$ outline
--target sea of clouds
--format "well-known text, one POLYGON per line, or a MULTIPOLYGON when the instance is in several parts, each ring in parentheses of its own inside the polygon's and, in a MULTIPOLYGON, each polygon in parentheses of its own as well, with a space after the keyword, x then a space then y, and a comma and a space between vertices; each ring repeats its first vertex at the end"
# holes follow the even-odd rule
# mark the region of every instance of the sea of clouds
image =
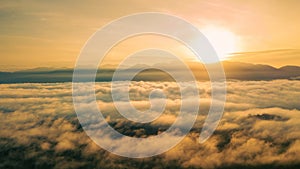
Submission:
MULTIPOLYGON (((199 145, 199 135, 211 103, 211 88, 209 82, 199 82, 200 105, 197 119, 190 133, 175 147, 163 154, 149 158, 133 159, 117 156, 102 149, 91 140, 86 134, 79 123, 73 107, 72 96, 72 83, 42 83, 0 84, 0 168, 144 168, 254 168, 300 168, 300 106, 299 102, 300 94, 300 81, 282 80, 273 81, 227 81, 227 97, 224 114, 216 131, 205 143, 199 145)), ((122 134, 133 137, 144 138, 153 136, 163 132, 174 123, 180 111, 180 91, 176 82, 132 82, 129 93, 132 105, 139 110, 146 110, 150 107, 149 95, 153 89, 159 89, 165 93, 167 103, 163 113, 160 117, 149 123, 137 123, 127 120, 118 113, 112 100, 111 93, 111 84, 107 82, 96 83, 95 89, 99 108, 110 125, 122 134)), ((154 147, 139 146, 138 149, 150 149, 154 147)), ((126 147, 133 146, 124 144, 122 148, 126 151, 126 147)), ((123 89, 122 84, 118 88, 123 89)), ((158 146, 165 144, 161 142, 158 146)), ((167 137, 164 141, 168 142, 167 137)))

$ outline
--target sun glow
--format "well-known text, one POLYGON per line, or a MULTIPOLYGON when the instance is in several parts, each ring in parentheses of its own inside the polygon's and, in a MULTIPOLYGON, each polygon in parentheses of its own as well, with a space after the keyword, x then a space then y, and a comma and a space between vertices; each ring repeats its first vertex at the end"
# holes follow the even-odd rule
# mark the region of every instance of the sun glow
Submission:
POLYGON ((210 27, 206 27, 202 29, 201 30, 201 31, 206 37, 210 42, 216 51, 220 60, 227 60, 230 53, 233 53, 237 51, 237 36, 232 32, 222 28, 210 27))

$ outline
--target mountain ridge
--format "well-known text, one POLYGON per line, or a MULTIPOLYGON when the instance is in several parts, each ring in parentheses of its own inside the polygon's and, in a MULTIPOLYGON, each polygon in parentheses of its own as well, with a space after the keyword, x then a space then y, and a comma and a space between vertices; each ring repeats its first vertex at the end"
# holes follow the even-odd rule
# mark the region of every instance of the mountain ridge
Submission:
MULTIPOLYGON (((237 62, 224 61, 222 63, 227 79, 244 80, 265 80, 284 79, 299 80, 300 74, 300 66, 288 65, 277 68, 268 65, 237 62)), ((0 83, 39 83, 68 82, 72 82, 73 72, 73 68, 63 68, 37 67, 37 68, 18 71, 12 72, 0 72, 0 83)), ((160 70, 147 65, 134 65, 134 66, 127 68, 122 69, 121 74, 126 80, 127 76, 127 73, 131 71, 142 70, 144 66, 146 69, 137 75, 133 80, 142 81, 140 80, 149 81, 173 81, 173 78, 172 78, 164 72, 160 70)), ((189 65, 189 66, 197 80, 210 80, 204 65, 201 63, 195 62, 189 65)), ((111 81, 114 73, 115 69, 111 68, 99 68, 97 74, 96 81, 100 82, 103 81, 111 81)), ((175 65, 171 65, 171 70, 175 73, 182 73, 180 69, 174 69, 175 65)), ((168 67, 169 63, 161 64, 159 65, 163 67, 168 67)), ((89 69, 83 69, 83 73, 90 73, 89 69)), ((82 80, 85 81, 84 77, 82 80)))

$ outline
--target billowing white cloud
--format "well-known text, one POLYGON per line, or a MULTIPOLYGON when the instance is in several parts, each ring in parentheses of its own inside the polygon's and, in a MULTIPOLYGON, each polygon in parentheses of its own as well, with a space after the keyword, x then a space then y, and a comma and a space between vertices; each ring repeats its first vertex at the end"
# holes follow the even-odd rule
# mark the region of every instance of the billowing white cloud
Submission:
MULTIPOLYGON (((26 162, 26 167, 59 168, 67 166, 75 168, 83 167, 88 168, 137 168, 154 168, 173 167, 184 168, 188 167, 205 168, 220 168, 236 166, 241 168, 245 166, 261 167, 267 165, 271 168, 287 168, 287 166, 295 167, 299 164, 300 148, 300 109, 299 105, 300 91, 300 81, 278 80, 274 81, 229 81, 227 89, 228 93, 224 116, 212 137, 203 144, 198 144, 199 134, 211 103, 210 94, 210 82, 199 82, 200 104, 199 115, 191 131, 183 141, 169 151, 161 155, 141 160, 124 158, 113 155, 105 151, 95 144, 83 131, 78 121, 72 105, 71 83, 35 84, 0 84, 0 116, 1 120, 0 127, 0 143, 2 154, 0 168, 18 167, 22 168, 26 162)), ((166 107, 162 115, 152 123, 135 123, 125 119, 116 111, 110 95, 110 83, 96 83, 96 94, 99 106, 107 121, 114 129, 128 136, 143 138, 156 135, 165 131, 176 119, 180 111, 180 92, 175 82, 132 82, 130 93, 133 107, 143 110, 149 108, 149 94, 152 89, 161 89, 166 96, 166 107)), ((150 151, 151 147, 138 145, 139 150, 150 151)), ((136 145, 128 145, 124 143, 120 150, 126 151, 127 147, 136 145)), ((197 103, 190 102, 191 106, 197 103)), ((161 143, 158 147, 165 143, 161 143)))

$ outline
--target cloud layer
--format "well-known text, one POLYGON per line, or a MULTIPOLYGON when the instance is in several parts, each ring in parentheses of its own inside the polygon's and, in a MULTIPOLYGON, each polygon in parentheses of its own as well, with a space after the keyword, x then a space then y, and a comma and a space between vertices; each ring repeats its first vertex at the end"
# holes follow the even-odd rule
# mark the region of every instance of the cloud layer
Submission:
MULTIPOLYGON (((297 168, 300 164, 300 113, 299 101, 300 95, 300 81, 277 80, 275 81, 228 81, 226 109, 224 115, 217 129, 211 138, 203 144, 198 143, 199 135, 210 105, 210 82, 199 82, 200 106, 197 120, 188 136, 175 147, 161 155, 149 158, 137 159, 130 159, 113 155, 97 146, 83 131, 72 106, 71 83, 35 84, 0 84, 0 116, 1 120, 0 127, 0 168, 176 168, 252 168, 297 168)), ((96 83, 96 93, 98 104, 108 123, 115 129, 121 133, 132 137, 141 138, 150 137, 164 132, 176 119, 180 111, 180 92, 175 82, 132 82, 130 89, 130 95, 133 106, 140 110, 145 110, 149 108, 149 93, 154 89, 160 89, 167 97, 165 111, 159 118, 150 123, 137 123, 124 119, 116 110, 110 96, 110 83, 96 83)), ((136 147, 142 150, 152 148, 145 146, 136 147)), ((124 143, 123 147, 126 152, 126 146, 133 146, 124 143)), ((158 147, 165 143, 161 143, 158 147)))

